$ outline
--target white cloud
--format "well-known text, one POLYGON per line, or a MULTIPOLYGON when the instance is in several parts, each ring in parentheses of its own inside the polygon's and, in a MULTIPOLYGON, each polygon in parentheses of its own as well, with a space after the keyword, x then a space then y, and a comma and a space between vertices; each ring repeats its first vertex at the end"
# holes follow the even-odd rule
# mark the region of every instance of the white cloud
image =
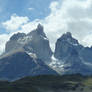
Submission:
POLYGON ((0 54, 4 52, 5 48, 5 44, 9 39, 10 36, 6 34, 2 34, 1 36, 0 34, 0 54))
POLYGON ((17 31, 22 31, 26 33, 30 32, 32 30, 36 27, 39 22, 44 25, 45 32, 49 39, 51 44, 52 49, 54 49, 54 47, 55 43, 58 38, 59 37, 64 33, 68 31, 70 31, 76 39, 77 38, 80 42, 80 43, 86 46, 91 46, 92 44, 92 34, 91 36, 92 32, 92 0, 60 0, 52 2, 50 6, 51 12, 47 17, 41 20, 37 20, 37 19, 31 22, 28 22, 29 19, 26 17, 21 17, 17 16, 17 19, 16 18, 16 16, 12 16, 11 19, 11 20, 6 21, 4 24, 6 28, 6 29, 10 30, 13 29, 17 31), (21 30, 17 30, 17 29, 21 27, 21 30), (12 19, 13 21, 13 22, 11 21, 12 19), (14 20, 18 20, 16 21, 14 20), (21 21, 22 19, 22 23, 21 21), (17 23, 18 22, 20 23, 17 23))
POLYGON ((92 46, 92 33, 86 36, 85 37, 83 40, 85 46, 92 46))
POLYGON ((14 13, 11 17, 11 19, 6 21, 2 23, 4 27, 5 27, 7 31, 12 32, 13 30, 13 32, 19 29, 19 27, 20 29, 22 25, 26 24, 29 20, 29 18, 27 17, 22 17, 18 16, 15 14, 14 13))
POLYGON ((45 18, 45 22, 44 24, 45 28, 45 32, 46 32, 50 40, 52 46, 53 48, 53 44, 57 41, 55 40, 59 38, 58 37, 62 35, 62 33, 67 32, 65 31, 70 31, 73 35, 74 37, 78 39, 81 44, 88 46, 92 45, 92 43, 90 41, 88 42, 85 41, 84 43, 84 40, 86 36, 88 36, 87 38, 89 37, 91 41, 92 37, 92 35, 89 36, 90 33, 92 32, 92 11, 91 13, 92 9, 92 0, 60 0, 56 2, 54 2, 52 3, 50 9, 51 7, 51 11, 52 10, 50 15, 49 16, 45 18))
POLYGON ((53 2, 52 2, 49 8, 52 10, 50 11, 56 11, 59 5, 59 3, 55 1, 53 2))
POLYGON ((29 11, 33 11, 35 9, 33 8, 28 8, 29 11))

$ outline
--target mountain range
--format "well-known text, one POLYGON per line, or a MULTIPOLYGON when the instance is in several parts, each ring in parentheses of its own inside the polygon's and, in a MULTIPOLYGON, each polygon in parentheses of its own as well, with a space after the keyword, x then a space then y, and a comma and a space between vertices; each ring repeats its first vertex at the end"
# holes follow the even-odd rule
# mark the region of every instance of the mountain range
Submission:
POLYGON ((5 52, 0 56, 0 79, 7 80, 15 80, 28 76, 48 75, 58 75, 71 74, 75 74, 79 73, 85 75, 91 75, 92 73, 92 47, 85 47, 78 42, 79 41, 74 38, 73 38, 71 33, 69 32, 67 32, 64 34, 58 39, 57 40, 55 47, 55 51, 53 52, 50 47, 49 42, 49 40, 44 32, 44 29, 42 25, 40 24, 39 24, 36 29, 32 30, 29 34, 21 33, 14 34, 6 44, 5 48, 5 52))

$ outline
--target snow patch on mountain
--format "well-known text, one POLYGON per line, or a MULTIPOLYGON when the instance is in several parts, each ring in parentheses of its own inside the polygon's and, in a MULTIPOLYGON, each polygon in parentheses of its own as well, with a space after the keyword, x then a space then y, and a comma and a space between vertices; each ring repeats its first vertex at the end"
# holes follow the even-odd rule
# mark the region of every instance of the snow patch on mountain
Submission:
POLYGON ((52 69, 56 70, 60 75, 62 71, 63 73, 64 71, 64 65, 62 61, 57 59, 58 58, 53 57, 55 56, 53 54, 51 58, 51 63, 48 65, 53 68, 52 69))

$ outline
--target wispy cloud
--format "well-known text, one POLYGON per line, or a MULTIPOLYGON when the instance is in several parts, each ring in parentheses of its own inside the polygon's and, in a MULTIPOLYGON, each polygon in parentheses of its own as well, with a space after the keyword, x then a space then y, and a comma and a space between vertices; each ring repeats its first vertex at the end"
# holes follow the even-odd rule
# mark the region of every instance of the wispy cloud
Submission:
POLYGON ((28 8, 29 11, 33 11, 35 9, 31 7, 32 8, 28 8))

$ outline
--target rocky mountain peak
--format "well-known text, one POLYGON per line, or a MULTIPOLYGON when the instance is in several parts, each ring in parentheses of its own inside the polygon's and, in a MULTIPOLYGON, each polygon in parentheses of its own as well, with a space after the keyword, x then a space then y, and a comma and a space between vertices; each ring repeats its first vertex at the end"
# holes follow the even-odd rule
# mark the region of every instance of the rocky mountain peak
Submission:
POLYGON ((37 28, 33 30, 29 33, 26 35, 31 36, 43 37, 47 38, 45 32, 44 31, 44 27, 40 24, 38 24, 37 28))
POLYGON ((67 32, 61 36, 63 37, 61 38, 71 38, 72 36, 73 35, 69 32, 67 32))
POLYGON ((7 43, 6 42, 5 52, 10 52, 14 50, 21 49, 21 48, 28 52, 29 53, 35 53, 36 54, 38 58, 42 59, 44 61, 49 61, 48 58, 49 60, 52 54, 51 47, 50 49, 49 41, 44 32, 43 26, 40 24, 39 24, 36 29, 27 34, 23 33, 18 33, 13 35, 7 43))
POLYGON ((12 40, 19 40, 17 39, 22 38, 26 36, 26 34, 24 33, 19 33, 19 32, 15 34, 9 39, 12 40))
POLYGON ((64 34, 57 40, 55 50, 55 54, 54 52, 55 57, 59 59, 63 59, 67 57, 68 56, 73 53, 74 55, 78 53, 76 52, 74 52, 81 49, 82 47, 75 38, 73 38, 71 33, 69 32, 68 32, 64 34), (76 50, 74 50, 74 49, 75 49, 76 50))
POLYGON ((69 73, 72 74, 77 73, 86 74, 90 74, 92 71, 91 72, 92 68, 91 69, 92 65, 92 52, 91 48, 85 47, 80 44, 79 44, 78 40, 75 39, 70 32, 68 32, 64 34, 57 40, 55 49, 54 56, 61 64, 60 64, 56 66, 57 68, 57 70, 59 70, 63 72, 62 70, 64 70, 64 73, 69 74, 69 73), (63 66, 61 69, 60 66, 63 66))
POLYGON ((44 32, 44 27, 40 24, 38 24, 38 25, 35 31, 36 31, 38 35, 40 35, 44 37, 46 37, 45 33, 44 32))
POLYGON ((73 45, 78 45, 79 44, 77 40, 74 38, 73 38, 71 33, 69 32, 67 32, 61 36, 58 40, 64 42, 66 42, 73 45))
POLYGON ((43 31, 43 26, 40 24, 39 23, 37 27, 38 31, 43 31))

